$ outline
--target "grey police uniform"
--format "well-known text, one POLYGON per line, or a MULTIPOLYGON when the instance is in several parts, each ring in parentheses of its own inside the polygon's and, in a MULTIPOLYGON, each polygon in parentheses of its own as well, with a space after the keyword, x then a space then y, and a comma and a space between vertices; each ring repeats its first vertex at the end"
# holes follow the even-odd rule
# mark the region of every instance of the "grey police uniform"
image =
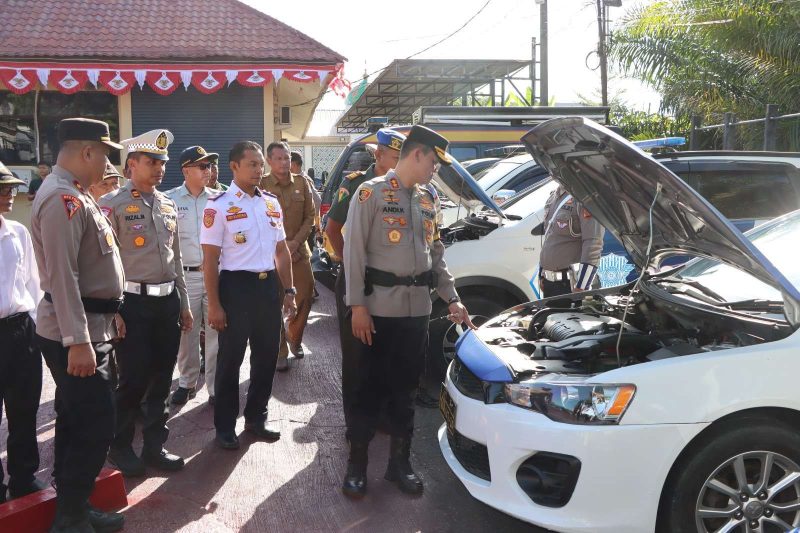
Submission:
POLYGON ((545 206, 544 229, 543 243, 540 256, 540 279, 545 297, 567 294, 572 291, 572 286, 585 290, 590 288, 595 277, 603 246, 604 229, 584 206, 563 189, 560 185, 550 196, 545 206), (579 265, 574 273, 569 270, 575 264, 579 265))
POLYGON ((144 444, 143 455, 158 456, 168 435, 166 423, 168 417, 167 402, 180 340, 180 311, 190 308, 181 257, 176 204, 162 192, 155 190, 150 201, 129 182, 125 186, 102 197, 100 201, 101 208, 109 219, 120 240, 121 255, 126 274, 125 303, 120 312, 126 324, 127 333, 118 346, 119 384, 116 391, 117 423, 112 453, 125 452, 130 449, 134 434, 134 427, 146 390, 145 418, 142 429, 144 444))
MULTIPOLYGON (((203 256, 200 241, 200 235, 204 209, 209 198, 219 193, 205 186, 197 197, 193 196, 184 184, 165 193, 176 203, 181 257, 190 305, 194 320, 192 329, 182 334, 179 349, 177 363, 180 374, 179 387, 193 389, 196 385, 200 372, 200 333, 207 318, 208 304, 202 269, 203 256)), ((218 343, 217 331, 205 325, 205 381, 210 396, 214 396, 214 383, 218 343)))
POLYGON ((457 297, 453 277, 448 271, 443 257, 444 247, 439 238, 438 222, 440 211, 438 198, 430 188, 419 186, 404 189, 394 171, 390 171, 387 175, 370 180, 359 187, 350 203, 344 253, 347 286, 346 301, 349 306, 365 305, 372 316, 376 330, 371 347, 358 342, 358 375, 354 376, 356 393, 351 395, 352 406, 345 406, 350 441, 364 442, 372 438, 384 391, 375 378, 384 364, 393 370, 384 377, 389 396, 389 420, 391 435, 409 440, 413 429, 413 395, 423 368, 429 317, 432 308, 431 289, 436 289, 443 300, 450 301, 457 297))
POLYGON ((32 237, 42 288, 46 293, 37 310, 37 339, 57 387, 56 403, 57 419, 53 474, 57 483, 58 513, 57 519, 66 520, 66 515, 82 516, 94 485, 94 481, 102 466, 113 435, 113 402, 110 378, 108 344, 102 344, 116 336, 114 314, 121 302, 124 283, 123 267, 116 238, 110 225, 89 193, 81 187, 75 176, 60 166, 56 166, 37 192, 32 211, 32 237), (95 346, 97 368, 94 375, 78 379, 67 374, 68 346, 91 343, 95 346))

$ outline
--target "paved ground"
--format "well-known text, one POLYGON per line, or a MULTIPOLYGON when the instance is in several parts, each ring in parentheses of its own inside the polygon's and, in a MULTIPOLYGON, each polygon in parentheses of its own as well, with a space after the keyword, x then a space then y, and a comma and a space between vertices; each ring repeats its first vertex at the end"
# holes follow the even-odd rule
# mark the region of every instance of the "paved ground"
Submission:
MULTIPOLYGON (((437 409, 418 409, 413 462, 426 483, 425 495, 415 498, 406 496, 382 478, 388 452, 388 438, 379 434, 370 449, 369 494, 362 502, 350 502, 338 491, 346 466, 346 444, 343 438, 340 381, 340 359, 333 294, 320 285, 321 298, 315 303, 306 337, 307 355, 303 361, 294 361, 289 373, 276 375, 269 419, 280 426, 283 438, 275 444, 254 441, 243 433, 241 450, 230 452, 213 447, 213 414, 204 391, 179 410, 174 408, 167 448, 187 458, 185 470, 165 478, 153 471, 150 478, 126 481, 130 506, 125 511, 128 532, 201 531, 205 533, 235 531, 302 532, 333 531, 361 532, 540 531, 494 510, 472 499, 441 458, 435 433, 442 421, 437 409)), ((39 418, 39 438, 43 467, 40 477, 49 481, 53 440, 53 385, 46 370, 39 418)), ((6 421, 0 427, 1 458, 5 460, 6 421)), ((248 371, 243 367, 241 391, 246 392, 248 371)), ((240 417, 238 431, 244 428, 240 417)))

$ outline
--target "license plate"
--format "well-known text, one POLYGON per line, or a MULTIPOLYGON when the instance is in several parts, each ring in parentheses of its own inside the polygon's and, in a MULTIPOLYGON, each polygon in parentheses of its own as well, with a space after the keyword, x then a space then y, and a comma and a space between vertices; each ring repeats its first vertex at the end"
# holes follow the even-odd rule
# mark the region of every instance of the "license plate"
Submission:
POLYGON ((442 384, 440 391, 439 405, 440 411, 445 421, 448 432, 453 435, 455 431, 456 413, 456 407, 444 384, 442 384))

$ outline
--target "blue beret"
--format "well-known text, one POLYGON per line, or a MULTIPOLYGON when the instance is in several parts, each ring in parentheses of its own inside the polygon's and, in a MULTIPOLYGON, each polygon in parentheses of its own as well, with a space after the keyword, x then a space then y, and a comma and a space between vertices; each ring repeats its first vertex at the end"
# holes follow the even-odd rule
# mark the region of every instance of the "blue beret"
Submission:
POLYGON ((406 138, 402 133, 393 130, 389 128, 381 128, 376 135, 378 144, 383 145, 395 150, 400 150, 406 138))

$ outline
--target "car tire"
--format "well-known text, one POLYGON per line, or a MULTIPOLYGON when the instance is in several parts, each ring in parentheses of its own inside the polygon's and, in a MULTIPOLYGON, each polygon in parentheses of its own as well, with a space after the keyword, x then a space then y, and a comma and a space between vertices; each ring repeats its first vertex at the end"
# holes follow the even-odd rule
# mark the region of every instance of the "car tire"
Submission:
MULTIPOLYGON (((462 331, 464 326, 458 327, 447 319, 448 307, 445 302, 439 300, 434 303, 429 330, 428 357, 427 366, 428 374, 438 380, 443 378, 447 368, 455 353, 455 342, 462 331)), ((505 299, 496 300, 477 294, 464 294, 461 301, 466 307, 474 324, 479 326, 511 306, 505 299)))
POLYGON ((740 523, 730 531, 757 531, 761 533, 784 531, 798 526, 800 514, 799 510, 783 511, 778 506, 800 502, 800 431, 778 420, 769 418, 739 418, 716 431, 714 435, 697 446, 677 465, 662 495, 657 531, 663 533, 728 530, 722 527, 740 523), (779 490, 777 480, 790 473, 796 474, 798 479, 779 490), (766 477, 761 473, 766 465, 771 465, 766 477), (763 477, 767 478, 766 486, 760 485, 763 477))

